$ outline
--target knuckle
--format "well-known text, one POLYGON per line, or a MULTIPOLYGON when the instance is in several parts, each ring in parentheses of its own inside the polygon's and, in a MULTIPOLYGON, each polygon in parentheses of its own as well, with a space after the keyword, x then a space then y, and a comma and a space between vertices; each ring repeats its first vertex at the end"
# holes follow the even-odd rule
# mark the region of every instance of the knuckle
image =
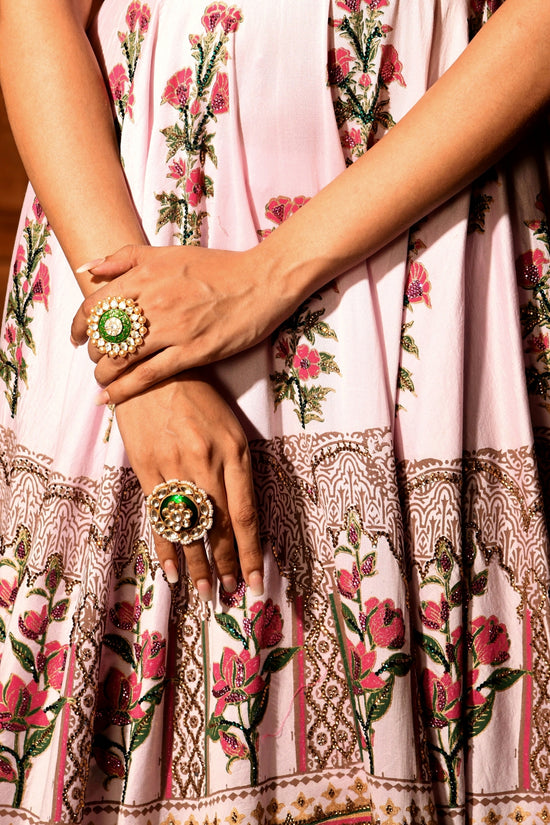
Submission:
POLYGON ((256 508, 253 504, 249 503, 240 506, 234 514, 233 519, 235 526, 251 531, 256 531, 258 528, 258 517, 256 508))

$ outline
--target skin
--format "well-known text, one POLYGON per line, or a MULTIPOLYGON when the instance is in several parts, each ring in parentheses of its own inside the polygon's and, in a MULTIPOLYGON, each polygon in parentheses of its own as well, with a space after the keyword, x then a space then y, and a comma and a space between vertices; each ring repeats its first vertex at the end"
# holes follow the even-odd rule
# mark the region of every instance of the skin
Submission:
MULTIPOLYGON (((248 456, 243 460, 243 435, 227 405, 197 371, 182 379, 183 371, 219 360, 257 344, 314 291, 387 243, 431 210, 455 194, 502 155, 548 103, 550 96, 547 45, 550 40, 550 4, 545 0, 507 0, 454 65, 380 142, 254 249, 239 253, 179 247, 160 249, 146 246, 122 173, 105 88, 84 28, 92 9, 89 0, 58 0, 53 9, 38 0, 0 0, 0 77, 13 130, 31 181, 80 283, 86 298, 76 314, 71 331, 74 344, 86 343, 86 319, 98 299, 111 293, 135 298, 145 309, 150 326, 144 346, 129 360, 99 358, 94 348, 97 381, 106 387, 98 401, 117 403, 117 420, 131 462, 146 494, 160 478, 190 478, 206 488, 216 490, 216 516, 223 526, 213 537, 213 554, 219 575, 235 576, 237 561, 232 548, 230 524, 240 549, 240 563, 246 581, 260 591, 262 566, 248 456), (202 446, 192 455, 179 447, 181 433, 192 429, 202 446), (219 414, 211 426, 209 411, 215 397, 219 414), (20 50, 18 35, 26 31, 26 50, 20 50), (85 263, 105 256, 103 264, 85 263), (39 70, 41 86, 33 82, 39 70), (31 126, 40 121, 40 134, 31 126)), ((202 547, 186 550, 187 563, 206 598, 212 579, 202 547)), ((174 548, 157 541, 157 551, 167 574, 173 577, 174 548)))

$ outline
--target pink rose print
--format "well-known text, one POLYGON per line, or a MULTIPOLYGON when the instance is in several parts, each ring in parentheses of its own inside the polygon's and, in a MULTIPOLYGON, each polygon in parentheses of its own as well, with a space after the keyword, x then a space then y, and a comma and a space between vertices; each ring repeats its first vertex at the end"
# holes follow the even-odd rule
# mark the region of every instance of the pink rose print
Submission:
POLYGON ((260 601, 251 606, 249 619, 250 624, 260 647, 265 648, 277 645, 283 638, 282 630, 283 622, 281 615, 280 609, 270 598, 264 603, 260 601))
POLYGON ((134 0, 129 6, 127 10, 126 17, 126 23, 130 31, 134 31, 138 20, 141 13, 141 3, 134 0))
POLYGON ((129 81, 129 79, 125 69, 121 64, 117 64, 111 71, 109 74, 109 84, 114 101, 120 101, 124 97, 126 85, 129 81))
POLYGON ((143 5, 141 11, 139 18, 139 28, 142 33, 145 33, 148 29, 149 24, 151 16, 151 10, 147 5, 143 5))
POLYGON ((368 618, 368 625, 373 642, 378 646, 395 650, 399 649, 403 646, 405 637, 405 628, 402 611, 396 608, 392 599, 386 599, 381 602, 374 597, 365 602, 365 611, 368 618))
POLYGON ((94 748, 93 751, 94 757, 99 767, 104 774, 111 779, 123 779, 126 773, 124 761, 116 755, 113 751, 107 750, 103 750, 99 748, 94 748))
POLYGON ((544 352, 549 349, 549 335, 541 333, 537 336, 531 336, 526 340, 527 346, 527 351, 534 353, 540 353, 544 352))
POLYGON ((189 68, 185 68, 175 73, 169 80, 163 93, 162 102, 167 102, 177 109, 184 109, 190 97, 190 90, 192 82, 192 70, 189 68))
POLYGON ((544 255, 540 249, 526 252, 517 258, 516 265, 517 278, 519 285, 525 289, 533 289, 540 283, 543 277, 543 266, 550 262, 544 255))
POLYGON ((45 661, 46 680, 48 685, 60 692, 62 686, 67 657, 68 651, 68 645, 62 645, 57 641, 52 641, 45 645, 43 654, 45 661))
POLYGON ((354 599, 360 585, 360 579, 359 570, 354 561, 351 572, 344 570, 337 571, 337 586, 340 594, 349 599, 354 599))
POLYGON ((139 704, 142 687, 134 671, 128 676, 116 668, 111 668, 104 682, 102 683, 98 710, 96 716, 96 723, 100 731, 110 724, 122 727, 130 724, 134 721, 144 717, 145 713, 139 704))
POLYGON ((32 284, 32 291, 33 301, 44 303, 46 310, 48 309, 48 300, 50 293, 50 280, 49 271, 45 264, 41 263, 39 267, 38 272, 32 284))
POLYGON ((241 740, 238 736, 228 731, 222 731, 220 733, 220 741, 222 749, 226 755, 233 759, 247 759, 249 756, 249 749, 241 740))
POLYGON ((348 131, 343 132, 341 139, 341 143, 344 148, 348 148, 352 149, 358 146, 362 145, 362 139, 361 135, 360 130, 356 128, 353 128, 348 131))
MULTIPOLYGON (((44 220, 45 214, 43 209, 40 203, 35 196, 33 203, 32 209, 36 219, 40 224, 44 220)), ((19 247, 24 253, 23 247, 19 247)))
POLYGON ((352 683, 352 690, 355 695, 360 695, 367 691, 376 690, 384 687, 385 682, 378 676, 372 672, 376 659, 376 651, 367 651, 363 642, 355 645, 347 638, 347 648, 349 669, 352 683))
POLYGON ((116 603, 109 613, 112 623, 118 628, 124 630, 132 630, 140 619, 142 612, 139 596, 137 594, 133 604, 126 601, 116 603))
POLYGON ((186 184, 186 191, 189 197, 189 202, 191 206, 195 207, 198 205, 205 194, 204 175, 202 168, 197 167, 191 172, 186 184))
POLYGON ((310 378, 315 378, 319 375, 320 369, 319 364, 320 360, 320 356, 317 350, 311 349, 305 344, 300 344, 297 348, 293 361, 294 368, 298 369, 298 375, 301 380, 306 380, 310 378))
POLYGON ((410 265, 407 285, 405 293, 405 299, 408 304, 424 302, 426 306, 431 307, 429 294, 431 285, 428 279, 428 274, 424 266, 420 263, 415 261, 410 265))
POLYGON ((10 582, 5 579, 0 580, 0 607, 11 608, 15 601, 19 589, 16 577, 10 582))
POLYGON ((17 779, 17 774, 7 758, 0 756, 0 782, 15 782, 17 779))
POLYGON ((48 625, 48 616, 47 605, 44 605, 40 613, 33 611, 26 611, 23 616, 18 618, 18 625, 20 632, 27 638, 36 641, 44 635, 48 625))
POLYGON ((395 80, 402 86, 406 85, 403 77, 401 73, 404 65, 399 61, 396 49, 391 45, 382 45, 382 54, 380 70, 379 74, 383 82, 387 85, 395 80))
POLYGON ((265 216, 277 224, 282 223, 306 203, 311 199, 305 196, 300 196, 292 199, 285 196, 280 196, 270 199, 266 206, 265 216))
POLYGON ((507 632, 506 627, 503 623, 499 623, 498 619, 494 614, 487 618, 483 616, 479 617, 472 622, 472 631, 474 655, 477 663, 495 665, 501 664, 509 658, 510 641, 507 632))
POLYGON ((242 21, 242 14, 236 6, 230 6, 223 16, 221 22, 221 24, 225 34, 228 34, 237 30, 239 25, 242 21))
POLYGON ((265 683, 259 674, 260 666, 260 659, 259 655, 252 657, 248 650, 243 650, 238 654, 230 648, 225 647, 222 654, 221 663, 215 663, 213 667, 213 673, 215 681, 212 691, 214 696, 218 699, 215 711, 216 716, 221 716, 227 704, 239 704, 262 691, 265 683))
POLYGON ((154 631, 151 635, 147 630, 142 636, 142 647, 141 651, 142 667, 142 673, 144 678, 160 679, 164 677, 165 673, 166 641, 159 632, 154 631))
POLYGON ((181 157, 168 166, 170 171, 169 177, 179 180, 183 179, 185 177, 186 169, 186 164, 184 160, 181 157))
POLYGON ((213 87, 210 100, 210 104, 215 115, 226 113, 229 109, 229 83, 227 74, 221 72, 217 74, 213 87))
POLYGON ((450 611, 449 605, 442 593, 439 603, 431 601, 423 601, 420 613, 422 622, 425 626, 432 630, 441 630, 445 625, 449 619, 450 611))
POLYGON ((48 691, 38 689, 37 683, 33 680, 26 684, 17 674, 12 674, 5 687, 0 686, 1 693, 0 706, 0 730, 6 730, 17 733, 32 727, 46 727, 51 723, 43 709, 47 704, 48 691))
POLYGON ((221 2, 215 2, 208 6, 201 21, 207 32, 213 31, 226 14, 227 8, 226 4, 221 2))
POLYGON ((449 722, 460 718, 462 710, 460 700, 462 685, 460 680, 453 682, 449 672, 440 677, 428 669, 424 671, 422 684, 425 704, 426 722, 428 726, 441 729, 448 726, 449 722))
POLYGON ((341 48, 328 50, 328 68, 329 82, 335 86, 343 82, 349 73, 349 64, 354 60, 349 50, 341 47, 341 48))

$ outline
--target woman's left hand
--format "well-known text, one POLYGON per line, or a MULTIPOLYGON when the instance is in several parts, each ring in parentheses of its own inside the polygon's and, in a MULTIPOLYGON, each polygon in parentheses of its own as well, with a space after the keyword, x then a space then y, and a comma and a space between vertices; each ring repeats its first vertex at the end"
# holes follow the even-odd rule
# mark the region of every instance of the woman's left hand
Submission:
POLYGON ((106 390, 102 398, 106 402, 119 403, 168 378, 190 368, 221 360, 249 348, 267 337, 296 307, 263 272, 258 247, 244 252, 235 252, 189 247, 126 246, 89 269, 96 278, 113 279, 85 299, 74 317, 71 332, 72 341, 78 345, 86 343, 87 320, 97 302, 109 296, 131 298, 138 303, 147 319, 148 329, 143 343, 134 354, 114 359, 104 355, 90 342, 89 355, 97 364, 94 377, 106 390))

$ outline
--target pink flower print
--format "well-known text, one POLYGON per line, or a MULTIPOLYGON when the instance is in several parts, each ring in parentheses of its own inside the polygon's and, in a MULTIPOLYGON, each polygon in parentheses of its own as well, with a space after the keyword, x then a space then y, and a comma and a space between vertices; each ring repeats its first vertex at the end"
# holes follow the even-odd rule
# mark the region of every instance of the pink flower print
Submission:
POLYGON ((328 68, 329 82, 335 86, 343 82, 349 73, 349 64, 354 60, 349 50, 341 47, 341 48, 328 50, 328 68))
POLYGON ((371 85, 371 81, 372 83, 370 76, 366 73, 362 73, 358 80, 359 85, 365 88, 367 88, 371 85))
POLYGON ((140 32, 145 33, 148 29, 149 24, 151 16, 151 11, 148 5, 144 4, 142 7, 140 16, 139 17, 139 26, 140 32))
POLYGON ((394 650, 398 650, 403 647, 405 638, 405 628, 402 611, 396 608, 392 599, 386 599, 380 602, 377 598, 373 597, 365 602, 365 611, 368 618, 368 627, 374 643, 378 646, 394 650))
POLYGON ((549 349, 549 335, 541 333, 537 336, 530 336, 527 340, 527 351, 535 353, 542 353, 549 349))
POLYGON ((123 760, 116 755, 113 751, 107 750, 103 750, 99 748, 93 748, 93 754, 97 764, 102 772, 108 777, 114 779, 123 779, 125 776, 125 766, 123 760))
POLYGON ((19 588, 16 577, 10 582, 5 579, 0 580, 0 607, 11 608, 15 601, 19 588))
POLYGON ((135 101, 134 86, 133 81, 129 89, 126 105, 126 111, 129 117, 133 120, 133 108, 135 101))
POLYGON ((46 643, 43 654, 47 663, 45 665, 47 684, 59 692, 62 686, 67 657, 68 651, 68 645, 62 645, 57 641, 54 641, 46 643))
POLYGON ((27 638, 36 641, 44 635, 48 625, 48 612, 47 605, 44 605, 40 613, 33 611, 26 611, 23 616, 18 618, 18 625, 20 632, 27 638))
POLYGON ((0 782, 15 782, 17 779, 17 774, 15 770, 12 766, 7 758, 3 756, 0 756, 0 782))
POLYGON ((471 628, 473 639, 474 656, 477 663, 495 666, 504 662, 509 658, 510 641, 508 636, 506 627, 503 623, 499 623, 498 619, 494 614, 489 617, 480 616, 472 622, 471 628))
POLYGON ((344 570, 337 571, 337 587, 340 594, 349 599, 353 599, 358 591, 360 584, 360 577, 358 568, 354 561, 351 572, 344 570))
POLYGON ((367 4, 371 9, 375 10, 389 5, 389 0, 366 0, 367 4))
POLYGON ((45 214, 43 209, 37 197, 35 197, 33 203, 32 209, 36 219, 38 222, 42 222, 45 218, 45 214))
POLYGON ((167 84, 163 93, 162 102, 167 102, 177 109, 184 109, 190 97, 190 90, 192 82, 192 72, 191 68, 185 68, 172 75, 167 84))
POLYGON ((210 102, 211 107, 215 115, 221 114, 227 112, 229 109, 229 88, 228 75, 225 73, 219 72, 216 76, 211 95, 210 102))
POLYGON ((1 690, 0 709, 0 730, 4 729, 17 733, 32 727, 47 727, 50 722, 43 710, 47 703, 47 690, 40 691, 36 682, 32 679, 26 685, 18 675, 12 673, 5 687, 1 690))
POLYGON ((14 262, 14 266, 13 270, 15 276, 19 273, 26 262, 26 252, 24 247, 20 244, 18 246, 14 262))
POLYGON ((214 697, 218 700, 215 709, 215 716, 221 716, 227 704, 239 704, 260 693, 264 687, 264 681, 259 674, 260 666, 260 656, 251 657, 249 650, 243 650, 238 654, 230 648, 224 647, 220 664, 214 662, 213 671, 215 682, 212 690, 214 697))
POLYGON ((362 0, 337 0, 337 6, 343 9, 348 12, 354 13, 359 11, 362 0))
POLYGON ((189 197, 189 203, 192 207, 196 207, 200 202, 205 193, 204 180, 204 173, 201 167, 197 167, 192 170, 186 183, 186 192, 189 197))
POLYGON ((129 6, 127 10, 126 17, 126 23, 130 31, 134 31, 138 20, 141 13, 141 3, 135 0, 129 6))
POLYGON ((169 165, 170 172, 168 177, 178 180, 182 180, 185 176, 186 170, 186 164, 184 160, 181 157, 169 165))
POLYGON ((362 139, 361 135, 360 130, 356 128, 353 128, 348 131, 344 132, 341 137, 341 145, 345 148, 353 149, 357 146, 362 145, 362 139))
POLYGON ((305 196, 299 196, 293 199, 285 196, 279 196, 272 199, 266 204, 265 216, 277 224, 282 223, 306 203, 311 199, 305 196))
POLYGON ((384 687, 385 682, 372 671, 376 661, 376 651, 367 651, 364 642, 355 645, 347 638, 347 647, 348 661, 353 693, 356 695, 361 695, 366 691, 372 691, 384 687))
POLYGON ((195 99, 191 104, 190 109, 191 114, 195 116, 201 111, 201 105, 199 101, 200 100, 195 99))
POLYGON ((527 251, 517 258, 516 263, 516 269, 518 284, 525 289, 534 289, 541 281, 543 277, 543 266, 550 262, 544 255, 541 250, 537 249, 533 251, 527 251))
POLYGON ((232 759, 247 759, 249 754, 249 749, 238 736, 228 731, 220 730, 220 742, 223 752, 232 759))
POLYGON ((127 601, 117 602, 113 608, 111 608, 109 614, 112 622, 117 628, 128 631, 133 629, 141 617, 142 611, 142 607, 140 603, 139 595, 136 594, 135 599, 133 604, 127 601))
POLYGON ((382 45, 382 54, 379 75, 384 84, 387 85, 395 80, 402 86, 406 86, 402 73, 403 65, 398 58, 398 54, 393 45, 382 45))
POLYGON ((99 729, 103 729, 110 724, 122 727, 144 717, 145 713, 139 703, 142 687, 134 671, 128 677, 116 668, 111 668, 104 682, 102 683, 96 720, 99 729))
POLYGON ((109 84, 113 98, 116 102, 122 100, 125 94, 126 84, 129 80, 128 76, 125 69, 122 64, 117 64, 111 71, 109 75, 109 84))
MULTIPOLYGON (((289 341, 286 337, 282 337, 278 339, 275 352, 275 357, 284 360, 286 359, 290 352, 290 345, 289 341)), ((268 230, 271 232, 272 230, 268 230)))
POLYGON ((311 349, 305 344, 301 344, 297 349, 293 361, 294 368, 298 370, 298 375, 301 380, 306 380, 315 378, 319 375, 320 369, 319 364, 320 360, 320 356, 317 350, 311 349))
POLYGON ((221 23, 224 33, 228 34, 236 31, 243 19, 241 11, 235 6, 230 6, 222 17, 221 23))
POLYGON ((16 339, 16 329, 14 325, 11 324, 6 327, 4 337, 8 344, 15 343, 16 339))
POLYGON ((23 360, 22 346, 18 346, 15 353, 16 361, 20 368, 23 360))
POLYGON ((469 689, 466 702, 468 707, 475 707, 485 704, 486 699, 474 686, 477 680, 479 672, 477 668, 468 673, 467 678, 467 682, 469 689))
POLYGON ((144 678, 160 679, 164 677, 165 671, 166 641, 159 632, 154 631, 151 635, 147 630, 142 634, 142 648, 141 652, 142 670, 142 674, 144 678))
POLYGON ((227 10, 226 4, 221 2, 214 2, 208 6, 201 20, 202 24, 208 33, 209 32, 213 31, 226 14, 227 10))
POLYGON ((41 263, 36 276, 32 285, 32 297, 33 301, 44 303, 46 310, 48 309, 48 299, 50 292, 50 279, 48 267, 43 263, 41 263))
POLYGON ((278 644, 283 638, 282 630, 283 622, 281 615, 280 608, 269 598, 264 604, 260 601, 256 602, 250 609, 250 620, 253 631, 259 645, 262 648, 272 647, 278 644))
POLYGON ((422 602, 420 614, 422 622, 425 626, 431 630, 440 630, 444 627, 448 620, 450 611, 448 602, 441 593, 440 602, 426 601, 422 602))
POLYGON ((243 578, 239 576, 237 587, 233 592, 226 591, 220 583, 219 594, 220 601, 226 606, 231 607, 235 607, 241 605, 246 592, 246 584, 243 578))
POLYGON ((429 293, 431 289, 431 285, 428 279, 428 274, 423 264, 414 261, 409 267, 408 281, 405 293, 406 304, 424 302, 427 307, 431 307, 431 303, 429 293))
POLYGON ((453 682, 450 673, 445 673, 441 678, 427 668, 423 674, 422 684, 424 701, 424 715, 428 726, 441 729, 448 726, 449 722, 461 717, 461 707, 460 698, 462 687, 461 680, 453 682))

